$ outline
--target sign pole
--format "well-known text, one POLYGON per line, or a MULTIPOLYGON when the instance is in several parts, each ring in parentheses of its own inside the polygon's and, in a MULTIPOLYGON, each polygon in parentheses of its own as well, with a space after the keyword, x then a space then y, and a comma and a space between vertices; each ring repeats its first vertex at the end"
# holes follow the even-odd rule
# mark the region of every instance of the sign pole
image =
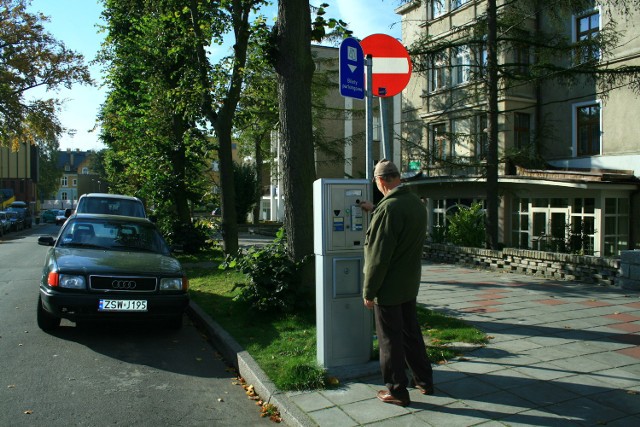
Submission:
POLYGON ((366 72, 365 89, 366 87, 366 177, 370 182, 373 178, 373 102, 372 79, 372 55, 367 55, 365 60, 366 72))
POLYGON ((388 130, 389 129, 387 121, 388 111, 388 98, 379 97, 380 112, 381 134, 381 139, 383 151, 383 158, 390 160, 392 160, 390 149, 388 130))

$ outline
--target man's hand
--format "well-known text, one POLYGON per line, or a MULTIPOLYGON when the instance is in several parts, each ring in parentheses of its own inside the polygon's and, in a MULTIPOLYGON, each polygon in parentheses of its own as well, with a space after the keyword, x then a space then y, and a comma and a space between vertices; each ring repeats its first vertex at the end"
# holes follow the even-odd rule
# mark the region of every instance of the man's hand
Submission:
POLYGON ((371 212, 374 208, 376 206, 372 203, 368 201, 364 200, 359 203, 359 205, 363 210, 367 212, 371 212))
POLYGON ((373 300, 364 299, 364 306, 369 309, 373 309, 373 308, 375 304, 373 300))

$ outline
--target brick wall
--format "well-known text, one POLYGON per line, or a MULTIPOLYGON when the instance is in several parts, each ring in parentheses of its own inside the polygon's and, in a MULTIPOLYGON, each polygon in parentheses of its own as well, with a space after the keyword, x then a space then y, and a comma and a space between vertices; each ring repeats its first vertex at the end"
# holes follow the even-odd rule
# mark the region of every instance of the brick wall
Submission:
POLYGON ((518 273, 559 280, 575 281, 610 286, 616 285, 616 279, 620 274, 620 260, 612 258, 603 258, 591 256, 584 256, 529 250, 506 248, 501 251, 477 248, 462 247, 440 244, 427 244, 424 248, 423 258, 431 260, 459 264, 508 272, 518 273))

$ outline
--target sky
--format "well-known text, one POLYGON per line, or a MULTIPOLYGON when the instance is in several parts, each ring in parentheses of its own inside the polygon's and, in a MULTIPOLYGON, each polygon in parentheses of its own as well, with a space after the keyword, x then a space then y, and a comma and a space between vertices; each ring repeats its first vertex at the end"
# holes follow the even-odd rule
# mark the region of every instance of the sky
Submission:
MULTIPOLYGON (((29 10, 33 12, 40 12, 49 17, 50 21, 44 24, 46 30, 69 48, 84 55, 86 62, 90 64, 95 58, 104 37, 99 31, 98 25, 102 23, 100 16, 102 2, 98 0, 32 0, 29 10)), ((60 139, 60 149, 100 150, 104 147, 99 140, 99 131, 96 127, 96 119, 99 109, 105 98, 105 89, 100 87, 102 81, 100 65, 90 65, 91 76, 97 82, 95 87, 75 85, 70 89, 61 89, 50 95, 35 89, 29 95, 35 97, 53 96, 65 100, 59 117, 63 127, 74 130, 71 135, 65 134, 60 139)), ((369 35, 377 33, 387 34, 399 39, 401 30, 400 17, 393 12, 400 4, 400 0, 310 0, 311 5, 329 4, 325 17, 341 19, 347 22, 355 37, 362 39, 369 35)), ((277 0, 273 0, 274 5, 264 11, 265 15, 275 18, 277 14, 277 0)), ((221 47, 220 56, 229 54, 227 47, 221 47)))

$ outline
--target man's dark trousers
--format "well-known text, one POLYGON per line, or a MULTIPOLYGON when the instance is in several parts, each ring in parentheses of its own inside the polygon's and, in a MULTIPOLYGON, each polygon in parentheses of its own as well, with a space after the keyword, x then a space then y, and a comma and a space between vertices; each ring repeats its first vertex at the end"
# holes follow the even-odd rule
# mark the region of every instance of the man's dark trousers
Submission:
POLYGON ((417 318, 416 299, 397 305, 389 305, 385 306, 375 305, 375 319, 380 351, 380 363, 384 382, 392 395, 398 398, 404 399, 409 397, 407 388, 408 381, 405 369, 407 365, 411 369, 415 383, 425 388, 432 388, 433 378, 431 363, 427 355, 425 346, 417 318))

